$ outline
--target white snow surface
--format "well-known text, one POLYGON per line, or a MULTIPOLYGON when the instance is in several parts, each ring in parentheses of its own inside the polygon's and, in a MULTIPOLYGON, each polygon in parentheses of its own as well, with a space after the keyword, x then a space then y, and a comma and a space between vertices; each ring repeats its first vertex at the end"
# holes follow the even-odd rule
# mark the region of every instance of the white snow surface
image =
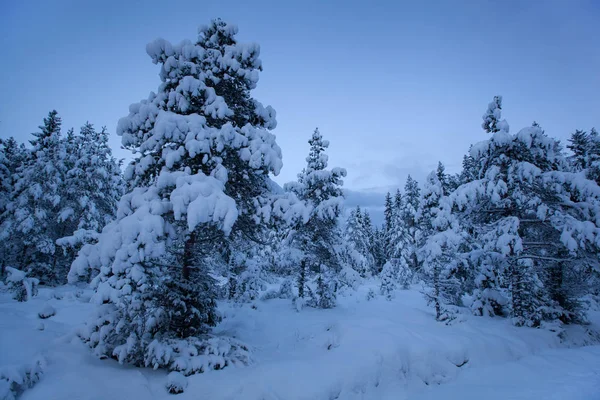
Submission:
MULTIPOLYGON (((231 335, 249 345, 253 355, 253 364, 245 367, 231 367, 188 377, 188 387, 176 399, 312 399, 412 399, 600 399, 600 346, 575 347, 559 341, 555 334, 546 330, 513 327, 508 320, 461 315, 451 326, 436 322, 417 287, 404 291, 398 290, 392 302, 381 296, 366 300, 370 288, 378 293, 379 281, 372 281, 339 297, 337 308, 328 310, 304 309, 297 313, 290 300, 274 299, 241 306, 222 303, 220 309, 225 318, 215 330, 216 335, 231 335)), ((71 286, 40 290, 40 295, 28 302, 18 303, 7 294, 0 294, 0 376, 14 375, 33 364, 43 369, 40 381, 21 395, 22 400, 47 399, 173 399, 165 388, 167 372, 119 365, 115 360, 97 360, 74 333, 94 310, 95 305, 89 302, 92 292, 71 286), (45 321, 45 330, 39 330, 37 313, 46 303, 58 310, 54 317, 45 321)), ((582 330, 575 327, 569 336, 575 338, 582 330)), ((599 321, 600 313, 591 312, 591 320, 599 321)))

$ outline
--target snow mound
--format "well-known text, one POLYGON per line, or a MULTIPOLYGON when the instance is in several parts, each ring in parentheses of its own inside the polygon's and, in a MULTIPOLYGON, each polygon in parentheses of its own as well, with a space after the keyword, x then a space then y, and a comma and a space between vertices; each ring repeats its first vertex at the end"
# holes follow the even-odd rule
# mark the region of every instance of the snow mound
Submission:
POLYGON ((187 379, 184 375, 177 371, 173 371, 167 376, 167 380, 166 387, 167 391, 172 394, 177 394, 182 393, 186 389, 188 384, 187 379))
POLYGON ((56 311, 54 307, 53 306, 49 304, 45 304, 45 305, 42 310, 38 313, 38 317, 42 319, 46 319, 51 317, 55 315, 56 311))

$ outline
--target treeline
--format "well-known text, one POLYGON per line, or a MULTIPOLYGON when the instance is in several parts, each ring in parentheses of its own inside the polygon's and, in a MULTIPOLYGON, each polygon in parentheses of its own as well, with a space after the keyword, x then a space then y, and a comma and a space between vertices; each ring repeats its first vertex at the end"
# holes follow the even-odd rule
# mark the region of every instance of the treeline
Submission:
MULTIPOLYGON (((387 260, 382 273, 382 293, 391 297, 397 286, 408 287, 409 283, 423 281, 426 285, 425 295, 434 307, 439 320, 451 319, 459 307, 468 307, 476 315, 502 316, 511 317, 516 325, 539 326, 543 321, 585 322, 586 295, 599 295, 600 192, 600 137, 594 128, 588 132, 577 130, 571 135, 567 148, 572 154, 567 154, 558 141, 548 136, 537 123, 510 135, 508 122, 501 119, 502 97, 496 96, 484 115, 483 127, 489 138, 475 145, 463 159, 463 170, 457 175, 447 174, 441 162, 429 175, 422 188, 409 176, 403 193, 387 194, 385 202, 385 223, 381 230, 371 230, 366 223, 349 239, 359 243, 370 237, 370 245, 358 245, 364 255, 380 266, 381 254, 387 260)), ((361 214, 358 208, 350 219, 349 226, 353 226, 361 214)))

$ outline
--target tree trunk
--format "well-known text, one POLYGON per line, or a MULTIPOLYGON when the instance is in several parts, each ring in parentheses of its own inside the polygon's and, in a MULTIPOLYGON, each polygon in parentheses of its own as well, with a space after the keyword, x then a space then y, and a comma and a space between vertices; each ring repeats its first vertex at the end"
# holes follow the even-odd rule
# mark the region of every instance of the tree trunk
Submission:
POLYGON ((190 277, 190 272, 192 267, 193 259, 193 250, 195 245, 196 239, 196 233, 193 231, 187 235, 184 246, 184 251, 182 263, 182 278, 187 281, 190 277))

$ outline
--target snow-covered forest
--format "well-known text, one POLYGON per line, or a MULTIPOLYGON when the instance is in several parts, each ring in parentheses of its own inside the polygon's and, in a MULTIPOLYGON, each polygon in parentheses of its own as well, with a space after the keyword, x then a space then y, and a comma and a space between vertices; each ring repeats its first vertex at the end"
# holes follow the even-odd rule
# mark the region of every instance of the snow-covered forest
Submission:
POLYGON ((0 253, 1 271, 0 398, 161 398, 181 392, 180 398, 243 399, 355 399, 410 398, 514 398, 515 392, 477 387, 481 380, 502 388, 503 379, 529 379, 527 398, 554 393, 561 398, 598 399, 600 389, 600 135, 596 129, 574 130, 566 144, 549 136, 538 122, 515 129, 501 115, 512 99, 495 96, 482 106, 481 141, 466 149, 460 173, 448 173, 441 161, 422 183, 409 176, 403 189, 386 195, 384 223, 378 227, 364 207, 345 209, 343 185, 347 170, 328 163, 329 142, 325 131, 305 132, 310 150, 296 180, 280 186, 271 179, 283 168, 282 151, 276 141, 276 111, 253 97, 262 69, 259 45, 237 42, 238 27, 218 19, 201 28, 198 38, 176 44, 160 39, 148 44, 145 51, 160 70, 158 87, 146 98, 132 104, 115 129, 133 160, 127 164, 115 158, 108 144, 110 130, 87 122, 79 129, 65 128, 57 111, 50 111, 26 144, 11 138, 0 141, 0 253), (561 389, 546 385, 544 379, 563 378, 561 389), (516 362, 525 359, 530 369, 516 362))

